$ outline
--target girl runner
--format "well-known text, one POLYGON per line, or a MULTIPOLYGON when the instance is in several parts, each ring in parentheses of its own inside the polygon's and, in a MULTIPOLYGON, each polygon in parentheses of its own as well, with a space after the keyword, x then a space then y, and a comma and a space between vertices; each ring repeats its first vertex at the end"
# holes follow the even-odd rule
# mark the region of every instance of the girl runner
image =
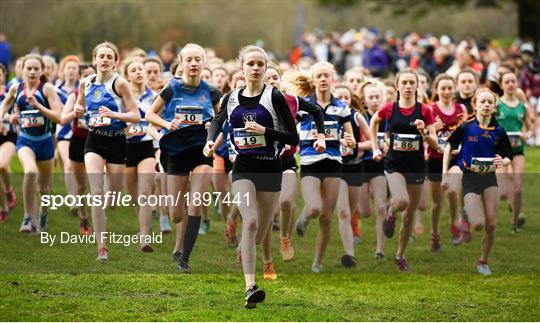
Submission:
POLYGON ((504 129, 495 122, 492 117, 496 112, 497 95, 484 87, 478 90, 471 100, 476 111, 475 118, 464 123, 448 138, 443 157, 443 177, 441 185, 446 190, 449 186, 449 176, 448 171, 450 164, 452 150, 457 149, 461 146, 457 164, 463 172, 462 184, 465 206, 473 229, 477 231, 485 229, 484 237, 482 241, 480 257, 477 266, 478 273, 485 275, 493 274, 488 265, 488 258, 495 239, 496 218, 499 207, 499 199, 497 185, 496 169, 510 165, 512 156, 511 145, 504 129))
POLYGON ((13 85, 2 102, 0 109, 0 124, 2 124, 3 118, 14 101, 18 110, 18 118, 12 118, 13 122, 18 119, 20 126, 20 132, 17 141, 16 148, 24 173, 23 185, 24 215, 22 224, 19 232, 47 232, 48 226, 47 207, 41 206, 39 210, 39 226, 36 230, 38 223, 38 194, 49 194, 51 190, 54 152, 54 145, 51 130, 52 122, 59 123, 62 105, 53 85, 49 83, 43 73, 45 65, 40 55, 30 54, 23 59, 23 82, 13 85))
MULTIPOLYGON (((409 267, 404 254, 411 232, 414 220, 414 215, 417 208, 425 176, 423 144, 424 140, 433 148, 437 147, 436 133, 433 125, 434 119, 431 109, 425 105, 417 102, 416 96, 418 84, 418 76, 415 70, 405 69, 396 74, 396 85, 398 89, 398 100, 392 103, 386 103, 373 117, 370 124, 372 137, 376 138, 380 121, 387 121, 387 131, 390 135, 390 141, 389 150, 385 160, 385 172, 392 198, 388 210, 388 217, 383 224, 385 235, 389 238, 394 236, 395 222, 397 213, 404 211, 398 247, 395 260, 396 265, 403 271, 409 271, 409 267)), ((376 162, 383 157, 377 140, 373 140, 373 158, 376 162)))
MULTIPOLYGON (((77 118, 84 118, 90 130, 85 144, 84 159, 92 195, 106 197, 106 190, 115 193, 121 191, 126 160, 126 141, 125 134, 126 122, 140 122, 140 116, 135 99, 126 80, 114 71, 119 62, 119 56, 117 48, 113 43, 105 42, 97 45, 92 52, 93 62, 97 69, 96 74, 87 77, 81 84, 75 107, 75 114, 77 118), (107 188, 104 181, 104 169, 107 174, 107 188)), ((108 261, 107 237, 101 233, 106 231, 106 218, 102 206, 93 205, 91 209, 92 213, 92 219, 98 247, 98 261, 108 261)), ((110 205, 109 200, 104 202, 110 205)))
POLYGON ((238 206, 242 219, 242 238, 240 243, 246 287, 245 308, 253 308, 265 299, 265 292, 255 284, 256 244, 260 243, 271 226, 271 222, 278 199, 282 177, 282 167, 279 154, 285 143, 292 146, 298 144, 298 136, 295 130, 293 118, 283 95, 272 87, 264 85, 264 78, 268 60, 268 56, 262 48, 255 46, 247 46, 239 52, 239 61, 246 80, 246 87, 234 91, 225 97, 219 114, 212 122, 204 151, 207 156, 213 154, 215 134, 227 119, 231 127, 231 140, 238 154, 233 169, 233 194, 239 194, 244 198, 238 206))

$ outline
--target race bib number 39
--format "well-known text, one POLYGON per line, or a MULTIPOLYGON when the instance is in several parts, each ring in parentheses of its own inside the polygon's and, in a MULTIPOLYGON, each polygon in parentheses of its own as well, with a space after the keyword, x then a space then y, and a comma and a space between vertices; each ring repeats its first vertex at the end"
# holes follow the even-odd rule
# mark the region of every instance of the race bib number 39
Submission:
POLYGON ((22 111, 21 114, 21 127, 24 128, 29 128, 42 126, 45 124, 45 120, 43 115, 37 110, 31 110, 29 111, 22 111))
POLYGON ((507 134, 512 148, 519 148, 522 144, 521 133, 519 132, 508 132, 507 134))
POLYGON ((234 129, 234 142, 236 146, 240 149, 246 149, 262 147, 266 146, 265 136, 261 134, 257 134, 253 132, 247 131, 244 129, 238 128, 240 129, 234 129))
POLYGON ((496 168, 496 167, 493 163, 493 158, 487 158, 473 157, 471 163, 471 171, 475 172, 476 173, 488 173, 495 172, 496 168))
POLYGON ((175 110, 175 118, 179 120, 181 124, 190 125, 198 125, 202 124, 203 120, 203 108, 195 106, 178 106, 175 110))
POLYGON ((406 152, 417 151, 420 149, 420 137, 419 135, 409 134, 394 134, 393 150, 398 151, 402 151, 406 152))

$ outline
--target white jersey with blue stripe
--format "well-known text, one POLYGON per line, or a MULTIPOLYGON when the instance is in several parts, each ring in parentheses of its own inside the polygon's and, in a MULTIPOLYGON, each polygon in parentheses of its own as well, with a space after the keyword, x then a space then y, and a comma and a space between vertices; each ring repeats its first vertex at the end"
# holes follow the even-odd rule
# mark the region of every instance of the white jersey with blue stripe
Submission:
POLYGON ((146 122, 145 116, 148 111, 152 105, 157 94, 157 93, 153 91, 147 87, 145 91, 141 97, 137 101, 137 106, 141 116, 140 122, 136 123, 129 123, 126 138, 127 142, 134 142, 149 141, 154 139, 148 134, 148 130, 149 124, 147 120, 146 122))
MULTIPOLYGON (((326 150, 322 153, 318 153, 313 146, 317 136, 317 130, 314 121, 313 116, 304 111, 298 111, 298 118, 301 122, 296 126, 299 132, 300 146, 300 165, 310 165, 325 159, 330 159, 342 162, 340 147, 340 141, 343 124, 352 120, 351 110, 345 103, 337 99, 332 96, 330 104, 323 110, 324 114, 325 133, 326 143, 326 150)), ((314 94, 306 98, 306 100, 320 107, 317 102, 314 94)))

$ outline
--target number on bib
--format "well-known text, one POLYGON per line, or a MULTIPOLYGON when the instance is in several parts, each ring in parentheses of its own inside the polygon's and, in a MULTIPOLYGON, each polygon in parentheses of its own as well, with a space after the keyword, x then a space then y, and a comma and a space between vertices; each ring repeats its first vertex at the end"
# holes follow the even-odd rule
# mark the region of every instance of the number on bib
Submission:
POLYGON ((181 124, 188 125, 198 125, 202 124, 203 120, 203 108, 196 106, 177 106, 175 110, 175 118, 179 120, 181 124))
POLYGON ((487 158, 473 157, 471 163, 471 168, 470 166, 471 171, 472 171, 476 173, 488 173, 495 172, 496 168, 496 167, 493 163, 493 158, 487 158))
POLYGON ((37 110, 30 110, 26 111, 22 111, 20 120, 21 122, 21 127, 24 128, 29 128, 42 126, 45 124, 45 120, 43 115, 37 110))
POLYGON ((246 149, 262 147, 266 146, 266 143, 264 135, 260 135, 253 132, 247 131, 243 128, 234 129, 234 142, 236 146, 240 149, 246 149))
POLYGON ((519 148, 522 144, 521 133, 519 132, 508 132, 507 134, 512 148, 519 148))
POLYGON ((420 137, 419 135, 409 134, 394 134, 393 150, 398 151, 402 151, 406 152, 417 151, 420 149, 420 137))

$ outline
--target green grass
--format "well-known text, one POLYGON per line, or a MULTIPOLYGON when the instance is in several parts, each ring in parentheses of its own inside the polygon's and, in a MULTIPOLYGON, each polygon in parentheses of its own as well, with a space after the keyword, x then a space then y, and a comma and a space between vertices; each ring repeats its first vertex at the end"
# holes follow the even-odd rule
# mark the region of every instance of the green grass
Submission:
MULTIPOLYGON (((379 262, 373 259, 375 241, 373 216, 362 222, 363 242, 355 248, 358 264, 356 269, 345 269, 338 263, 343 252, 337 229, 337 218, 333 222, 332 240, 324 261, 324 275, 315 275, 310 272, 317 226, 315 221, 311 223, 304 239, 293 238, 297 257, 291 263, 282 263, 278 251, 278 239, 274 235, 274 260, 278 276, 277 282, 266 282, 258 275, 258 283, 267 291, 267 300, 255 310, 243 310, 243 274, 235 264, 235 251, 226 247, 222 238, 223 223, 212 216, 210 235, 200 236, 190 262, 195 274, 178 274, 171 257, 175 237, 168 234, 152 254, 142 254, 136 246, 110 245, 110 262, 103 264, 94 261, 97 254, 95 245, 56 244, 52 247, 41 244, 38 237, 19 234, 18 229, 22 215, 22 200, 7 222, 0 225, 0 321, 163 321, 167 320, 212 321, 456 321, 535 321, 540 317, 539 270, 540 221, 537 216, 540 205, 535 187, 540 177, 540 149, 528 149, 523 211, 527 216, 526 228, 515 237, 509 233, 510 220, 505 201, 501 203, 496 242, 491 257, 490 266, 496 275, 481 278, 474 270, 482 238, 476 233, 471 243, 456 247, 450 244, 447 229, 442 231, 443 250, 436 254, 429 251, 429 234, 422 235, 409 245, 407 253, 412 273, 400 274, 391 260, 397 246, 397 239, 388 240, 386 248, 387 261, 379 262)), ((133 210, 120 209, 108 213, 108 229, 117 233, 135 234, 139 227, 133 210)), ((66 207, 50 214, 50 234, 57 234, 61 231, 78 232, 78 220, 71 217, 66 207)), ((54 192, 66 192, 57 177, 54 192)), ((261 273, 261 251, 259 247, 257 272, 261 273)), ((15 187, 20 187, 21 175, 14 175, 15 187)), ((441 223, 442 228, 446 228, 447 216, 445 209, 441 223)), ((426 210, 424 225, 429 228, 429 216, 426 210)), ((20 166, 14 161, 13 170, 20 173, 20 166)))

